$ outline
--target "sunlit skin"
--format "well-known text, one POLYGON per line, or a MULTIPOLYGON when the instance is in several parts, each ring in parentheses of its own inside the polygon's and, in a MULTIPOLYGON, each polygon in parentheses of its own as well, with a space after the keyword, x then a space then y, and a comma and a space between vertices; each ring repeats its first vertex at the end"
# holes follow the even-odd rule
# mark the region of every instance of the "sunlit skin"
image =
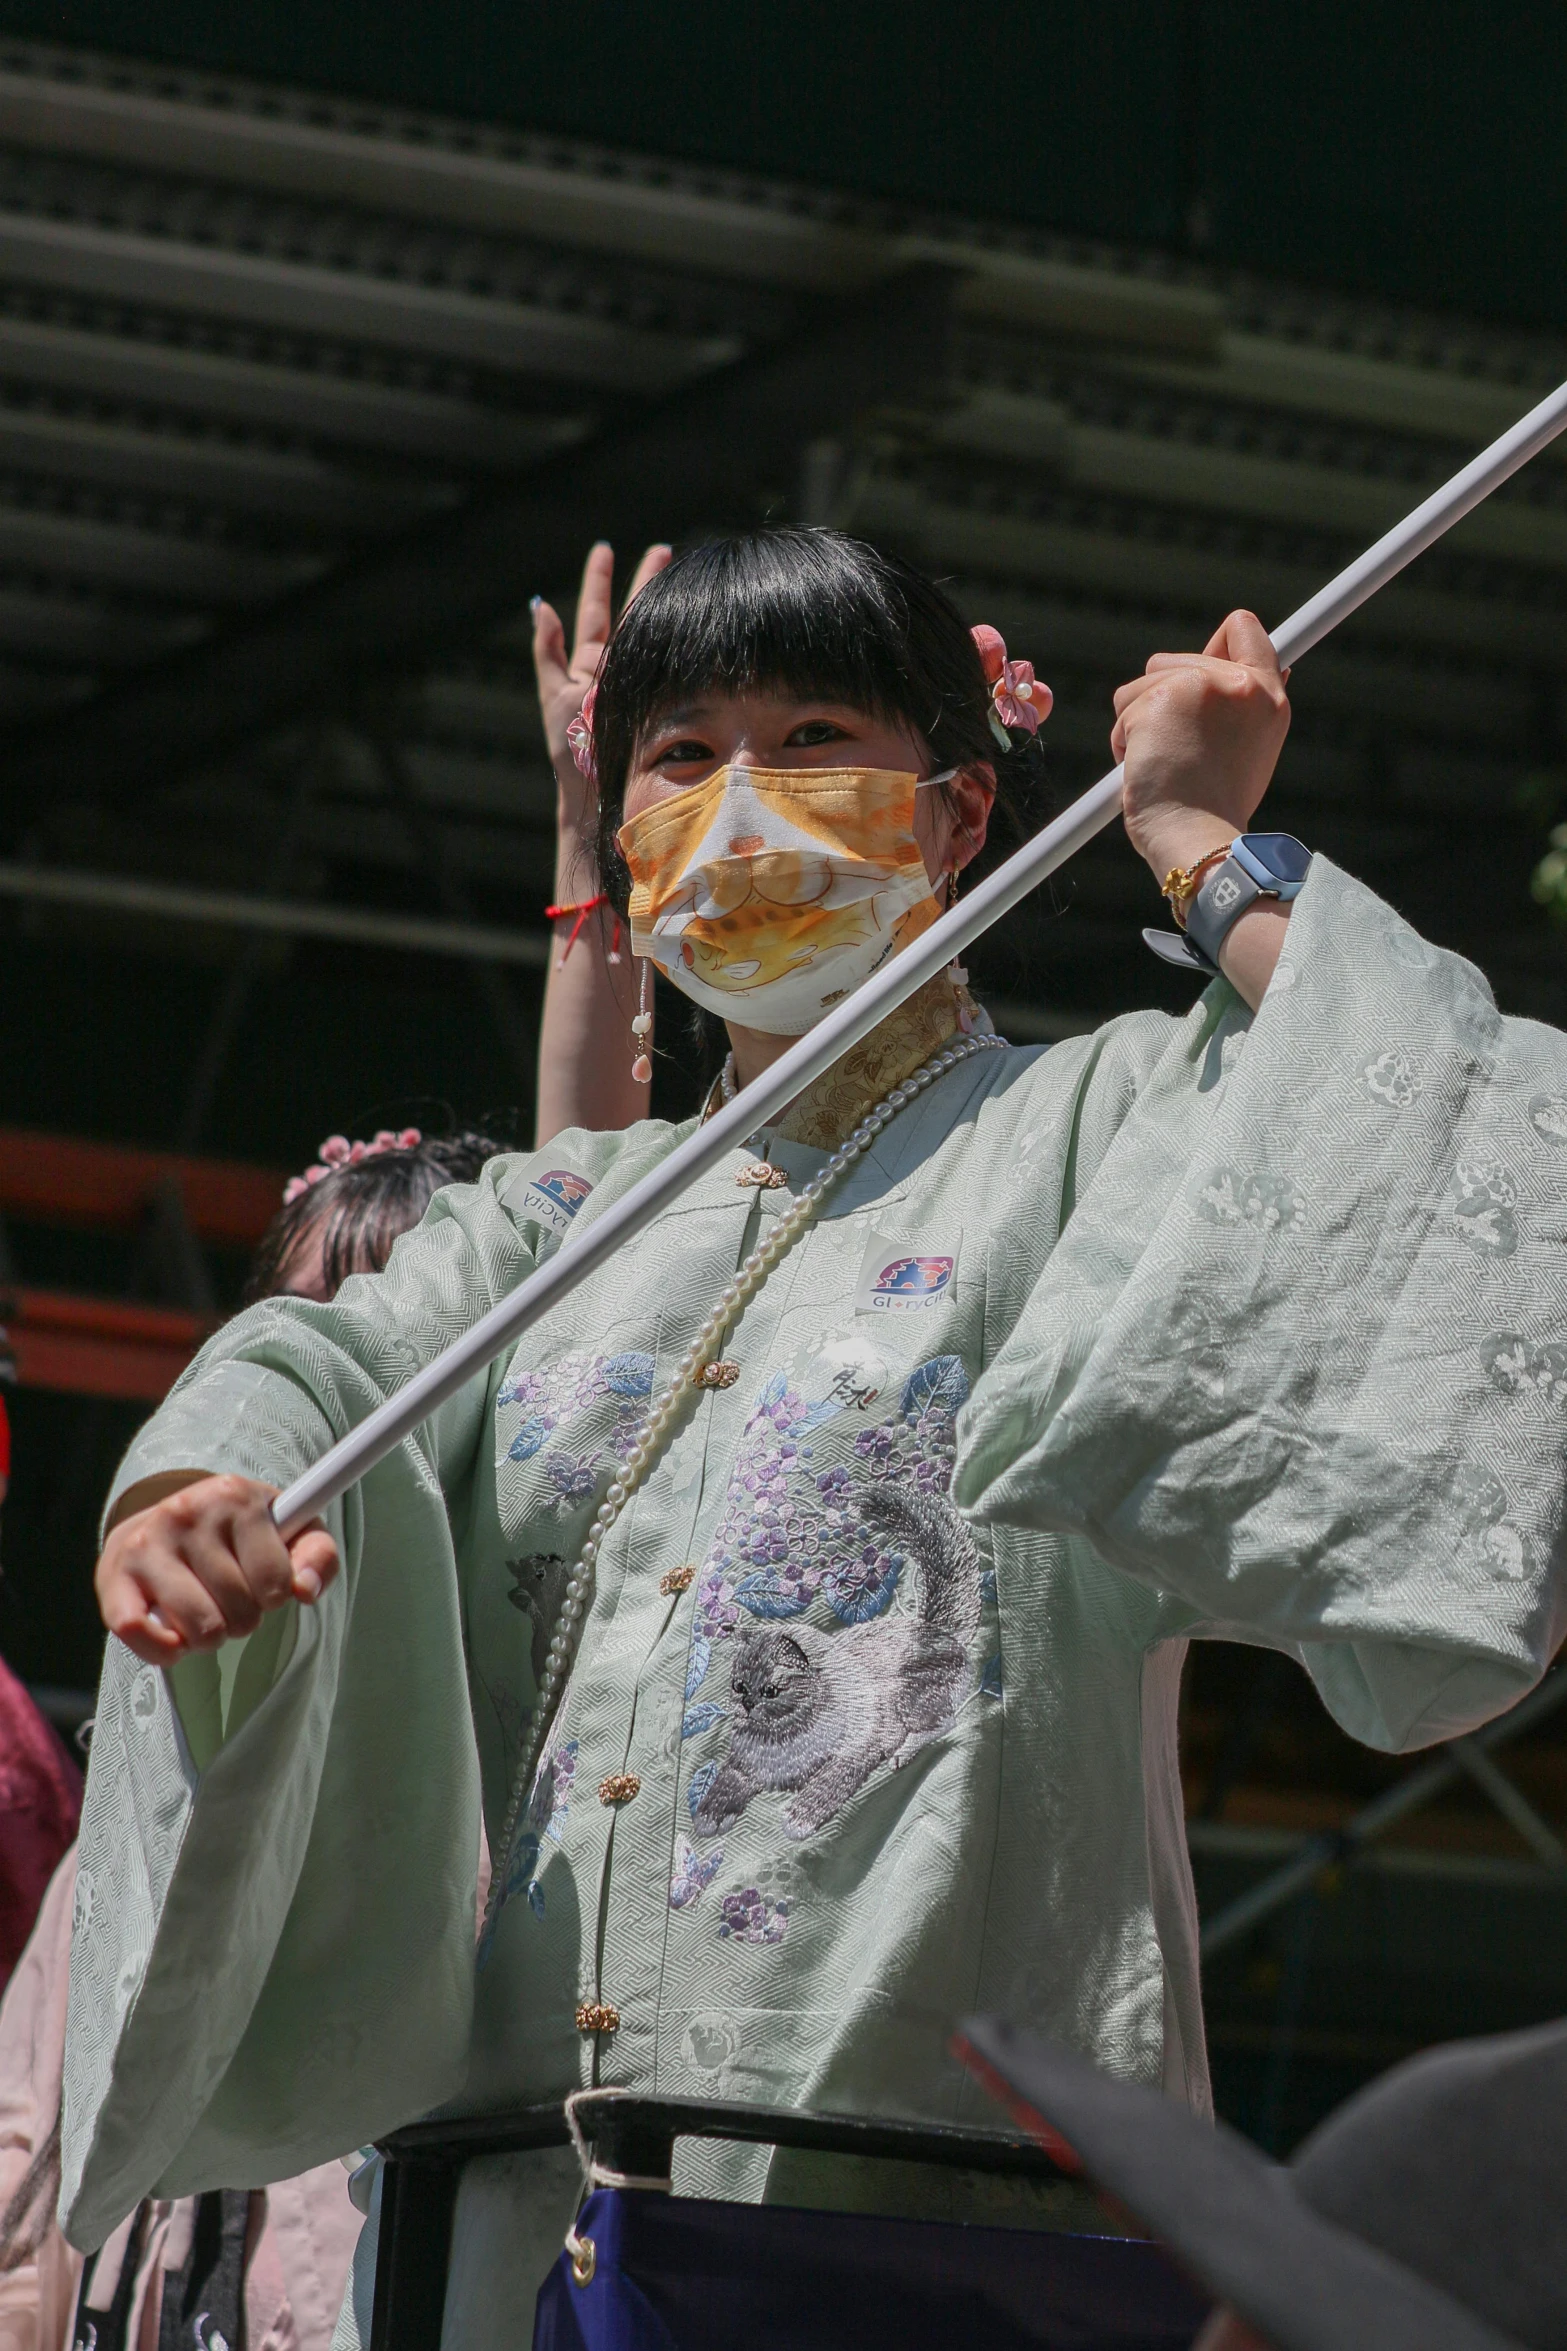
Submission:
MULTIPOLYGON (((1262 625, 1251 613, 1231 614, 1202 653, 1159 654, 1116 694, 1111 754, 1125 763, 1125 823, 1130 840, 1160 882, 1172 866, 1189 866, 1248 827, 1264 796, 1290 723, 1285 683, 1262 625)), ((255 1629, 263 1613, 291 1599, 313 1603, 339 1570, 338 1553, 325 1528, 313 1526, 285 1547, 267 1512, 272 1489, 234 1476, 213 1477, 193 1468, 145 1481, 123 1496, 94 1579, 103 1621, 142 1660, 162 1666, 255 1629)), ((864 766, 928 775, 937 763, 909 729, 848 707, 757 696, 709 699, 697 707, 666 713, 637 748, 624 806, 632 817, 730 762, 775 768, 864 766)), ((947 791, 916 796, 916 836, 937 894, 982 848, 995 789, 992 769, 978 765, 955 778, 947 791)), ((1267 901, 1248 911, 1229 932, 1221 957, 1225 975, 1254 1010, 1262 1001, 1286 933, 1287 910, 1267 901)), ((785 1050, 790 1040, 730 1024, 738 1076, 748 1084, 785 1050)), ((1203 2351, 1256 2351, 1244 2334, 1206 2343, 1203 2351)))

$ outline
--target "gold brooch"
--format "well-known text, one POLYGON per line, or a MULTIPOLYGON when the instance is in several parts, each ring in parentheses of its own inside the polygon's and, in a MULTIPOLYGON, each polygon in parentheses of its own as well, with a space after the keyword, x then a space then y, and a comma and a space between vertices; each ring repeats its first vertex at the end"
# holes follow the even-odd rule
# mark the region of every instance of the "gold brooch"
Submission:
POLYGON ((696 1575, 696 1566, 690 1563, 668 1570, 661 1576, 658 1588, 661 1595, 668 1597, 682 1593, 690 1587, 696 1575))
POLYGON ((642 1783, 639 1776, 633 1773, 619 1773, 607 1777, 600 1783, 598 1791, 599 1801, 606 1806, 617 1806, 630 1802, 639 1794, 642 1783))
POLYGON ((612 2033, 620 2028, 620 2012, 612 2004, 596 2001, 579 2003, 575 2016, 576 2030, 585 2035, 612 2033))
POLYGON ((767 1161, 761 1160, 747 1165, 736 1173, 735 1180, 737 1186, 744 1188, 773 1189, 788 1188, 789 1179, 785 1171, 767 1161))
POLYGON ((717 1359, 702 1366, 692 1376, 694 1385, 707 1390, 724 1390, 734 1385, 740 1376, 740 1366, 735 1360, 717 1359))

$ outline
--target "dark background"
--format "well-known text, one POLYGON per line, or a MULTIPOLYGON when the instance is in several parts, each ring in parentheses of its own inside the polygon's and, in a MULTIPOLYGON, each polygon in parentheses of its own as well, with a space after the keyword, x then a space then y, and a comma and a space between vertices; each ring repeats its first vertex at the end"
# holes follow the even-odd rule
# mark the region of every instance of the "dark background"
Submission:
POLYGON ((1142 5, 828 5, 647 5, 647 0, 417 5, 408 0, 279 5, 5 1, 0 33, 70 42, 293 82, 1080 234, 1166 248, 1313 283, 1537 326, 1567 321, 1560 241, 1567 208, 1567 144, 1561 135, 1567 20, 1560 8, 1447 0, 1261 9, 1227 0, 1144 0, 1142 5))

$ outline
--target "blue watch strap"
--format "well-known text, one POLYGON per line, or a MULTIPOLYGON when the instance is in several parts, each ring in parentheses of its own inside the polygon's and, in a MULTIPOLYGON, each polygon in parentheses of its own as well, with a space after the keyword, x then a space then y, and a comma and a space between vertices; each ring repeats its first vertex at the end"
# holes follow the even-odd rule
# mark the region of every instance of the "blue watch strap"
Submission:
POLYGON ((1143 932, 1145 940, 1163 959, 1217 974, 1219 948, 1237 919, 1264 896, 1288 903, 1298 895, 1312 863, 1312 853, 1296 838, 1287 834, 1249 834, 1238 837, 1223 862, 1205 877, 1188 910, 1184 933, 1143 932))
POLYGON ((1295 837, 1281 834, 1243 835, 1233 843, 1228 857, 1205 877, 1187 913, 1186 937, 1212 967, 1217 968, 1220 947, 1231 928, 1248 909, 1265 895, 1286 902, 1297 896, 1311 865, 1311 853, 1295 837))

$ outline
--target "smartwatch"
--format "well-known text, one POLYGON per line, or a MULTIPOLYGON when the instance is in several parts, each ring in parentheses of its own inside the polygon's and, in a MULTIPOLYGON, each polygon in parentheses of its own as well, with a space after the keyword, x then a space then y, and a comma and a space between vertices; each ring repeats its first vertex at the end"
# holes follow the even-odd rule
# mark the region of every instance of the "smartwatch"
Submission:
POLYGON ((1253 905, 1265 897, 1289 904, 1299 894, 1311 866, 1312 854, 1295 836, 1279 833, 1249 833, 1236 838, 1223 861, 1207 873, 1188 908, 1184 931, 1166 932, 1148 928, 1142 933, 1147 944, 1166 961, 1217 975, 1219 949, 1235 922, 1253 905))

